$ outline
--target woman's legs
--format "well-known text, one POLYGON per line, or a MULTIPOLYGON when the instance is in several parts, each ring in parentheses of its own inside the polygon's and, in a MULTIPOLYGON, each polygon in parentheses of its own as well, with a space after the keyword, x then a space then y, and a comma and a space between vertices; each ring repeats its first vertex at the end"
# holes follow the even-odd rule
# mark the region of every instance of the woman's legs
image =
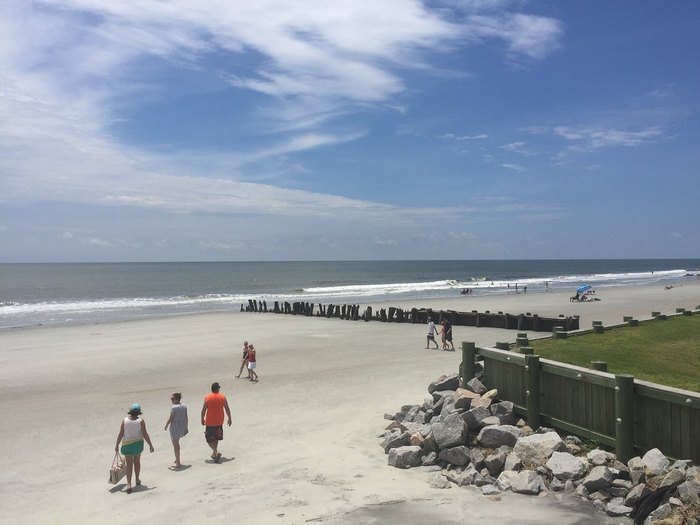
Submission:
POLYGON ((133 460, 134 456, 128 455, 125 456, 126 464, 127 492, 132 491, 132 478, 133 466, 134 462, 133 460))
POLYGON ((133 455, 134 470, 136 481, 136 485, 140 485, 141 482, 140 477, 140 467, 141 469, 140 460, 140 455, 135 455, 134 457, 133 455))
POLYGON ((175 462, 174 466, 177 468, 181 467, 180 456, 180 448, 179 439, 173 439, 172 442, 174 450, 175 458, 175 462))

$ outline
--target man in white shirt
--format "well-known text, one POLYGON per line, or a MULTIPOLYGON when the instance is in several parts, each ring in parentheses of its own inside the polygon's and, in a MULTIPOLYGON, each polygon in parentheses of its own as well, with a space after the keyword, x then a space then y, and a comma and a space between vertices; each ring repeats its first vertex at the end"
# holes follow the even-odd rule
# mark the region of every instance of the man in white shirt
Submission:
POLYGON ((435 349, 439 348, 438 344, 435 339, 435 332, 436 328, 434 323, 431 318, 428 318, 428 332, 427 336, 426 349, 428 349, 431 341, 435 344, 435 349))

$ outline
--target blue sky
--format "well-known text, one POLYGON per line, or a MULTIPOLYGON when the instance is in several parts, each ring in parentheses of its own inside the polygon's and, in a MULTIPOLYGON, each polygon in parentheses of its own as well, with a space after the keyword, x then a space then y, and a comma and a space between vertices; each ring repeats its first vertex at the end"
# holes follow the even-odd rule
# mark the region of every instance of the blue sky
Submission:
POLYGON ((454 0, 317 1, 144 0, 11 0, 0 3, 0 262, 251 260, 604 258, 700 258, 700 54, 700 1, 560 1, 454 0))

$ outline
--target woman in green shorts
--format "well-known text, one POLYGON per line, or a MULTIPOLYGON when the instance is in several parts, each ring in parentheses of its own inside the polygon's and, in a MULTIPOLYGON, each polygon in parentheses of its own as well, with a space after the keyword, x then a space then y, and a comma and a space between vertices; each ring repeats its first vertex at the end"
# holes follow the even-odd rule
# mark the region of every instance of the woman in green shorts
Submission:
POLYGON ((140 417, 141 413, 141 409, 139 403, 134 403, 128 413, 128 416, 123 419, 120 428, 115 447, 115 452, 119 452, 119 445, 121 441, 121 453, 125 456, 127 468, 126 476, 127 478, 127 493, 132 493, 132 472, 135 471, 136 485, 141 485, 140 474, 140 456, 143 451, 144 445, 144 440, 149 444, 151 454, 155 450, 151 442, 150 437, 146 429, 145 421, 140 417))

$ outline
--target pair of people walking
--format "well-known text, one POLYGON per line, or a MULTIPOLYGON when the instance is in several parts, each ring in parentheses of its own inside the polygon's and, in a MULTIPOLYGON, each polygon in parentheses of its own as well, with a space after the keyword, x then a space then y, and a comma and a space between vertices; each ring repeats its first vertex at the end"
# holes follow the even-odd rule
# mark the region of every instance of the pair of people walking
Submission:
MULTIPOLYGON (((115 446, 115 452, 120 452, 125 457, 127 485, 126 492, 130 495, 133 491, 132 479, 135 473, 136 487, 141 485, 140 475, 141 471, 140 457, 144 448, 144 441, 149 445, 150 453, 154 452, 154 448, 146 428, 145 420, 141 417, 142 413, 139 403, 134 403, 121 423, 115 446)), ((205 396, 201 414, 201 421, 205 429, 205 438, 212 451, 211 459, 218 464, 222 456, 218 449, 219 441, 223 440, 223 434, 224 412, 228 418, 228 427, 232 424, 231 413, 226 396, 220 393, 220 384, 216 382, 211 385, 211 393, 205 396)), ((187 407, 181 402, 182 394, 176 391, 171 397, 171 412, 163 430, 169 430, 175 456, 175 463, 169 468, 176 470, 182 468, 179 440, 188 434, 188 420, 187 407)))
POLYGON ((248 341, 244 341, 243 355, 241 361, 241 365, 237 377, 239 379, 245 366, 248 372, 248 379, 254 382, 258 382, 258 376, 255 370, 257 365, 256 358, 256 350, 253 344, 249 344, 248 341))
POLYGON ((447 320, 440 321, 441 329, 438 333, 434 322, 428 317, 428 330, 426 344, 426 349, 430 348, 431 341, 435 345, 435 349, 440 348, 435 338, 436 333, 441 335, 442 347, 443 350, 454 350, 454 347, 452 335, 452 324, 447 320))

